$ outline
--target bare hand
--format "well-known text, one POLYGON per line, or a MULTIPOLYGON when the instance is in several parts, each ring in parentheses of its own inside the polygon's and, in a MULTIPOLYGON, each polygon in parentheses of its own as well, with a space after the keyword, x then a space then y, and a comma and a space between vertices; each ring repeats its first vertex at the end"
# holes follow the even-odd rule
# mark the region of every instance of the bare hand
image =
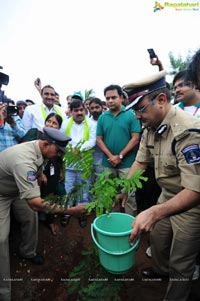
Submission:
POLYGON ((39 92, 41 92, 42 86, 40 78, 37 78, 34 82, 34 84, 36 88, 39 92))
POLYGON ((85 205, 78 205, 67 209, 66 213, 72 215, 76 216, 80 216, 84 214, 85 212, 86 214, 85 205))
POLYGON ((121 163, 121 160, 118 155, 114 155, 110 156, 108 160, 113 167, 115 167, 121 163))
POLYGON ((120 195, 122 196, 120 198, 122 199, 122 203, 121 204, 122 208, 124 208, 127 200, 128 198, 128 193, 124 193, 120 195))
POLYGON ((14 116, 7 116, 6 119, 5 119, 8 124, 12 127, 16 126, 16 123, 14 118, 12 117, 14 116))
POLYGON ((152 230, 154 226, 157 221, 156 214, 156 206, 153 206, 148 209, 143 211, 138 215, 137 215, 132 224, 132 227, 133 229, 130 236, 130 241, 131 245, 133 245, 140 234, 144 232, 148 232, 152 230))
POLYGON ((150 59, 150 61, 151 65, 158 66, 159 67, 159 71, 163 70, 164 69, 162 63, 159 59, 157 55, 155 58, 150 59))
POLYGON ((0 103, 0 120, 4 121, 4 119, 5 119, 7 115, 6 111, 6 107, 4 103, 0 103))

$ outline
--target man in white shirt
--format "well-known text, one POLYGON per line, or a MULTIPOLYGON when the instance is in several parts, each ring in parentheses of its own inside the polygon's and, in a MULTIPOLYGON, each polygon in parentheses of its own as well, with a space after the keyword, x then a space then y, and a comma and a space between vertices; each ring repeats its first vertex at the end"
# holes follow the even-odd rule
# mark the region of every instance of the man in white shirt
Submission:
MULTIPOLYGON (((81 150, 88 150, 94 148, 96 141, 96 123, 89 118, 85 117, 85 108, 83 102, 79 99, 74 99, 70 105, 71 117, 65 120, 62 125, 61 131, 71 138, 70 144, 72 145, 74 152, 78 151, 76 147, 78 143, 82 142, 81 150)), ((77 183, 82 185, 83 181, 82 171, 78 170, 74 167, 70 166, 66 166, 65 181, 65 188, 67 193, 70 193, 77 183)), ((88 192, 84 188, 81 198, 81 204, 88 204, 90 197, 88 192)), ((84 179, 84 182, 86 182, 89 188, 92 179, 84 179)), ((82 222, 79 218, 79 223, 82 228, 86 225, 85 221, 82 222)))
MULTIPOLYGON (((91 120, 92 120, 97 124, 98 119, 99 117, 103 112, 102 101, 98 98, 94 97, 90 100, 89 105, 89 110, 91 114, 91 120)), ((94 171, 93 180, 94 182, 96 178, 96 174, 99 174, 103 172, 103 168, 102 161, 103 153, 101 149, 96 145, 95 145, 93 154, 94 166, 94 171)))
POLYGON ((187 112, 191 115, 195 117, 200 118, 200 94, 199 90, 195 88, 191 81, 187 81, 185 84, 186 69, 176 74, 173 80, 174 98, 174 100, 176 104, 175 106, 187 112))
POLYGON ((63 120, 67 117, 66 116, 64 110, 59 106, 54 104, 55 102, 55 97, 56 95, 55 90, 52 86, 48 85, 44 86, 41 90, 42 103, 36 104, 31 106, 27 106, 24 112, 22 120, 26 131, 27 131, 32 128, 42 129, 44 126, 44 122, 46 118, 49 114, 53 112, 56 113, 61 116, 63 120))

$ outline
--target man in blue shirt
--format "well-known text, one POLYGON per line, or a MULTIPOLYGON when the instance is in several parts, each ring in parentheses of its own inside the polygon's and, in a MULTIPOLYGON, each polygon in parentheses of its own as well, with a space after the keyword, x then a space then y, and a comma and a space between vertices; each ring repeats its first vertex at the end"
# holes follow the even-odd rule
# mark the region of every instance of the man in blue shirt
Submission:
POLYGON ((7 112, 9 107, 8 108, 6 104, 0 102, 0 151, 2 151, 7 148, 14 145, 18 144, 23 136, 25 135, 25 130, 22 123, 21 118, 17 115, 11 115, 7 112))

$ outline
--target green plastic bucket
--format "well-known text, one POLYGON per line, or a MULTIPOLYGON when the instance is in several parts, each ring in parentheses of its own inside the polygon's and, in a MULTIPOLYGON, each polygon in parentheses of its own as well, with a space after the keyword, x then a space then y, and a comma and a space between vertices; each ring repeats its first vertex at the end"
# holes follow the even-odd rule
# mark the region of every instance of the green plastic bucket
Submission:
POLYGON ((134 217, 130 215, 123 213, 118 213, 114 213, 106 214, 97 217, 91 225, 91 232, 92 238, 94 242, 98 248, 99 254, 99 259, 102 266, 109 272, 115 274, 122 274, 127 272, 133 266, 135 262, 135 258, 136 248, 139 242, 139 238, 133 246, 130 245, 129 239, 132 229, 132 224, 134 217), (95 229, 96 235, 93 234, 95 229))

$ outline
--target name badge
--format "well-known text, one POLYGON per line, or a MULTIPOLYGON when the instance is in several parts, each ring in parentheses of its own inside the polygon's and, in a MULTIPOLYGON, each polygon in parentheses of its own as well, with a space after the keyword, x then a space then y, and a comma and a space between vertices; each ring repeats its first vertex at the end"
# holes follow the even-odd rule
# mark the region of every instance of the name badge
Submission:
POLYGON ((51 164, 50 167, 50 176, 56 175, 55 174, 55 169, 53 164, 51 164))

